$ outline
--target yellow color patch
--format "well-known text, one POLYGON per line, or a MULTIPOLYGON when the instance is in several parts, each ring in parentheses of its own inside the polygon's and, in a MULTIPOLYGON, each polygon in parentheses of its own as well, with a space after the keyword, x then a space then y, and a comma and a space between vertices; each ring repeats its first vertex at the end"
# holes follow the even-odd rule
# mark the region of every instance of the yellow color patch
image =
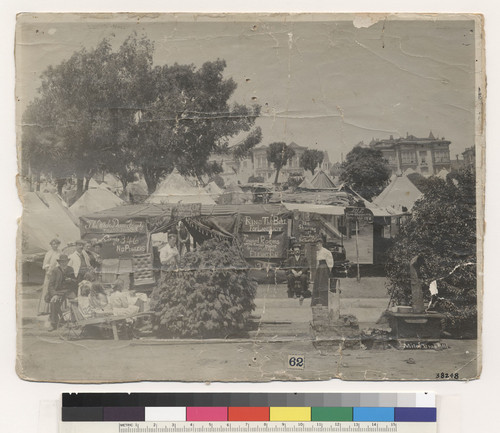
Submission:
POLYGON ((270 421, 311 421, 311 407, 270 407, 270 421))

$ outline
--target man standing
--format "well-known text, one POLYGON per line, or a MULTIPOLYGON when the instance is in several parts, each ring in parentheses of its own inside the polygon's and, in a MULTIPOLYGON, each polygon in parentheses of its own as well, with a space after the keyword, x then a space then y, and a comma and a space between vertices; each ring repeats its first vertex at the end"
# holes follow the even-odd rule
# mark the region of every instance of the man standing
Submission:
POLYGON ((56 329, 61 319, 62 315, 61 306, 65 299, 72 299, 76 297, 76 289, 77 285, 73 269, 68 266, 69 260, 68 255, 63 254, 57 259, 58 265, 53 270, 50 275, 46 300, 49 303, 51 331, 56 329))
POLYGON ((309 266, 306 258, 301 255, 301 246, 297 244, 293 246, 293 255, 289 257, 286 263, 286 270, 288 286, 288 297, 299 297, 302 301, 308 288, 309 274, 309 266), (299 289, 296 289, 297 282, 299 282, 299 289))
POLYGON ((179 255, 182 256, 187 252, 190 252, 190 236, 189 232, 186 227, 182 221, 179 222, 178 237, 178 245, 179 255))
POLYGON ((330 277, 332 269, 334 265, 334 261, 332 253, 328 249, 324 248, 322 239, 318 239, 316 243, 316 271, 314 279, 313 291, 312 295, 311 306, 321 305, 324 306, 328 306, 328 295, 330 284, 330 277))
POLYGON ((86 273, 91 270, 90 258, 87 252, 84 250, 85 242, 81 240, 75 241, 76 249, 69 257, 69 262, 68 266, 73 269, 75 278, 76 278, 78 283, 82 281, 86 273))
POLYGON ((168 236, 168 240, 167 244, 160 249, 159 252, 162 271, 169 271, 173 270, 177 268, 179 264, 180 258, 179 252, 177 248, 177 235, 174 233, 170 233, 168 236))

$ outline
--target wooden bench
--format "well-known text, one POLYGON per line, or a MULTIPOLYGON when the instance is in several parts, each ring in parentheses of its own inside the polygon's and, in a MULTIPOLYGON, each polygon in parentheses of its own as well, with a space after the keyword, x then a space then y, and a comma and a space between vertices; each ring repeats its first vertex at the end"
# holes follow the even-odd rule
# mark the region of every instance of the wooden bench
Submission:
POLYGON ((100 316, 89 318, 85 318, 79 309, 77 300, 69 300, 70 316, 70 320, 66 324, 66 330, 68 334, 68 337, 73 336, 77 338, 80 338, 86 327, 93 326, 111 329, 114 340, 119 340, 119 334, 118 330, 119 324, 131 319, 136 319, 142 317, 148 317, 153 315, 153 312, 146 312, 127 315, 116 316, 111 314, 110 315, 100 316))

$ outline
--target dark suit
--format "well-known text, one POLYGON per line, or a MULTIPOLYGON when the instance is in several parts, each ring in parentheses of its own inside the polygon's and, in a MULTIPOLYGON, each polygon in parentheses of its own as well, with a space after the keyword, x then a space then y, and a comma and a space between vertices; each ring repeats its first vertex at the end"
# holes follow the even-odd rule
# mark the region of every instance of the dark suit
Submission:
POLYGON ((76 281, 73 268, 68 266, 64 270, 58 265, 51 273, 48 285, 48 291, 46 301, 50 303, 49 307, 50 313, 50 321, 53 328, 56 328, 62 315, 62 311, 61 309, 63 302, 67 299, 71 299, 76 297, 76 281))
POLYGON ((294 295, 297 296, 303 296, 308 288, 309 274, 309 266, 307 260, 304 256, 300 255, 297 260, 296 255, 293 255, 287 259, 286 264, 286 270, 288 285, 288 296, 291 297, 294 295), (293 270, 297 272, 302 272, 300 276, 295 276, 292 271, 293 270), (300 288, 296 290, 296 281, 300 281, 300 288))

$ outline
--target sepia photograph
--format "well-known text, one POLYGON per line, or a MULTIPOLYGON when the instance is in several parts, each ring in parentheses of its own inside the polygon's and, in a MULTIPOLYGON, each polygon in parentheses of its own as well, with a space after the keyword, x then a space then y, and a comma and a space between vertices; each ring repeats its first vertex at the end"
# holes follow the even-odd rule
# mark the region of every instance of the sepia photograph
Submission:
POLYGON ((262 14, 21 13, 17 16, 15 57, 16 64, 17 186, 23 209, 17 235, 17 374, 28 381, 87 383, 148 381, 247 382, 326 380, 472 380, 480 377, 484 214, 485 86, 483 17, 470 14, 262 14))

